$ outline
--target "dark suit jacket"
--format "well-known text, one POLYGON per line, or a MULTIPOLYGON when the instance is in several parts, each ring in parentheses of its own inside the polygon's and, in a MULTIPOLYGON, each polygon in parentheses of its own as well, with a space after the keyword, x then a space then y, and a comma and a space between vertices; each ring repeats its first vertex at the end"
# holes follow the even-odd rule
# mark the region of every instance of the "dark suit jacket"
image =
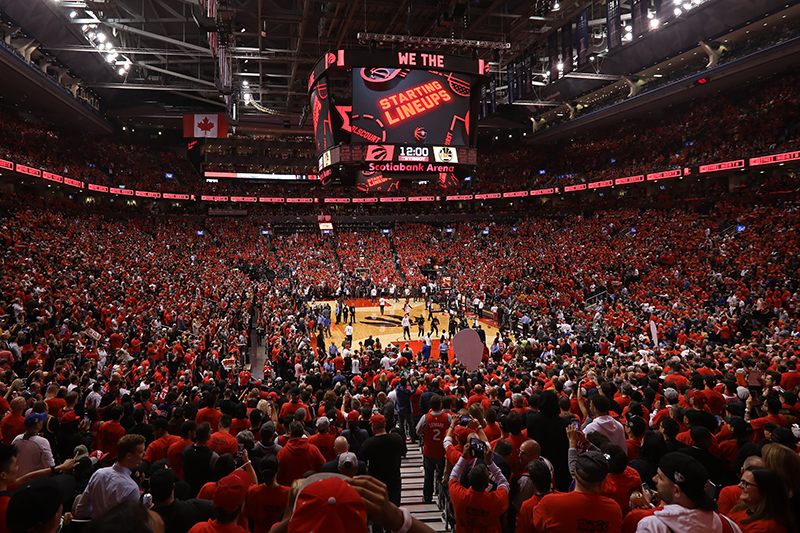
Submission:
MULTIPOLYGON (((324 463, 321 472, 338 473, 338 455, 334 460, 324 463)), ((366 462, 358 460, 358 470, 357 475, 366 475, 368 474, 366 462)))

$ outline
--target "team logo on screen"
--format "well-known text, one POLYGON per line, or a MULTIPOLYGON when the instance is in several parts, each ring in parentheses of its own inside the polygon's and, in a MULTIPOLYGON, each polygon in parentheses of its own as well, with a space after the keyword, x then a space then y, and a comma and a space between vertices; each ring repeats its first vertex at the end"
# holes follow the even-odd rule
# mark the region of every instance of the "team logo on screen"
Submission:
POLYGON ((442 147, 438 147, 434 149, 434 156, 436 162, 445 163, 458 163, 458 159, 456 150, 451 147, 444 146, 442 147))
POLYGON ((421 127, 417 127, 414 131, 414 137, 416 141, 420 143, 424 142, 427 138, 427 131, 425 128, 421 127))
POLYGON ((394 145, 370 145, 368 148, 366 160, 369 161, 392 161, 394 154, 394 145))
POLYGON ((373 83, 386 82, 398 77, 403 78, 408 74, 409 70, 407 69, 394 69, 379 67, 375 67, 371 68, 365 68, 361 69, 361 76, 365 81, 373 83))

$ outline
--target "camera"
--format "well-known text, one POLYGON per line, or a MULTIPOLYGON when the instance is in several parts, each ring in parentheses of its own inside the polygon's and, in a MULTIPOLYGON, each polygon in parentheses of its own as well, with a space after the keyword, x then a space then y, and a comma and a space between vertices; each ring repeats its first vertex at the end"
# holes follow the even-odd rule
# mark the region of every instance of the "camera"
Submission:
POLYGON ((485 443, 479 439, 475 438, 470 438, 470 456, 476 458, 481 458, 485 456, 485 443))
POLYGON ((470 422, 470 417, 468 416, 461 416, 459 421, 459 425, 464 426, 468 426, 470 422))

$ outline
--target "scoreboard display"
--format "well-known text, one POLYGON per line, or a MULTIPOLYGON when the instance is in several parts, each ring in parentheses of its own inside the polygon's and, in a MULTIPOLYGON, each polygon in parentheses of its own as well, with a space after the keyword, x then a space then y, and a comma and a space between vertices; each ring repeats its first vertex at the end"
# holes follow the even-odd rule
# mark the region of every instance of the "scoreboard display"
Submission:
POLYGON ((371 167, 374 171, 375 166, 393 164, 391 168, 384 169, 398 172, 443 172, 442 167, 453 167, 448 170, 452 172, 456 165, 469 165, 473 166, 477 164, 477 150, 473 148, 456 148, 447 146, 403 145, 382 144, 378 145, 343 145, 324 152, 319 159, 319 166, 320 170, 336 164, 363 163, 366 169, 371 167))
POLYGON ((353 101, 351 121, 352 143, 410 143, 455 146, 467 146, 469 142, 469 122, 471 83, 467 76, 458 77, 449 72, 378 68, 373 67, 353 69, 353 101))
POLYGON ((309 81, 309 95, 317 145, 319 174, 324 183, 330 179, 333 172, 353 174, 362 185, 366 176, 374 176, 378 173, 415 179, 424 175, 449 176, 438 181, 443 184, 453 182, 455 172, 477 164, 475 117, 477 113, 477 89, 485 80, 489 67, 481 60, 472 60, 465 57, 405 50, 391 51, 340 50, 335 53, 329 53, 317 63, 309 81), (351 90, 349 95, 341 89, 343 82, 349 82, 351 90))

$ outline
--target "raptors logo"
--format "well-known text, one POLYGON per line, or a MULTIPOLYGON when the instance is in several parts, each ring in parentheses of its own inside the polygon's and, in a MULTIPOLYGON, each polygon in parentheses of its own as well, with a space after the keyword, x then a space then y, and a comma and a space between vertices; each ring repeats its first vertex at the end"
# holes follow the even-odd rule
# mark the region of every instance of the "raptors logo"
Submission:
POLYGON ((368 161, 394 161, 394 145, 371 145, 368 147, 366 159, 368 161))
POLYGON ((427 131, 425 128, 421 127, 417 127, 414 131, 414 137, 417 142, 422 143, 427 139, 427 131))
POLYGON ((361 76, 365 81, 373 83, 387 82, 397 77, 403 78, 408 74, 409 70, 405 69, 394 69, 378 67, 371 68, 365 68, 361 69, 361 76))

